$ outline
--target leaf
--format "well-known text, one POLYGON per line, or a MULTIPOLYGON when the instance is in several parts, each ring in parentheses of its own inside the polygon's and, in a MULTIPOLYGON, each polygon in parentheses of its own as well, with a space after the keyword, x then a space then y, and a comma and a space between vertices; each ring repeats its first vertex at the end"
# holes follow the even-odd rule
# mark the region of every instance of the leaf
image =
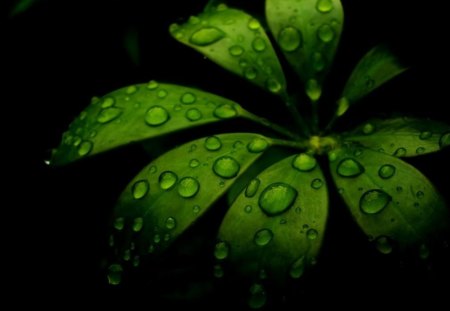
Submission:
POLYGON ((450 126, 440 122, 430 120, 403 118, 385 119, 377 119, 372 120, 360 126, 353 131, 343 135, 345 141, 356 142, 366 147, 395 156, 402 157, 411 157, 438 151, 441 149, 450 145, 450 126))
POLYGON ((123 243, 115 245, 121 257, 126 261, 129 253, 140 255, 148 253, 160 252, 167 248, 172 242, 209 209, 213 203, 223 195, 241 174, 245 172, 250 165, 259 158, 271 144, 271 140, 258 134, 240 133, 234 133, 207 137, 190 142, 170 151, 153 161, 136 176, 126 188, 119 199, 115 212, 114 228, 115 227, 114 239, 123 243))
POLYGON ((339 41, 342 30, 343 22, 343 10, 340 0, 286 0, 282 1, 276 0, 266 0, 266 15, 271 30, 278 44, 289 62, 300 76, 307 84, 307 93, 316 93, 313 88, 320 88, 325 75, 332 63, 339 41))
POLYGON ((38 2, 38 0, 16 0, 14 5, 10 12, 10 16, 13 17, 20 14, 25 12, 38 2))
POLYGON ((377 46, 371 50, 362 58, 353 71, 345 87, 341 98, 338 102, 337 116, 341 116, 347 111, 350 106, 374 90, 406 70, 407 68, 401 65, 395 56, 391 53, 389 49, 384 46, 377 46))
POLYGON ((182 25, 173 24, 170 28, 171 35, 182 43, 195 49, 203 54, 214 62, 228 70, 273 93, 285 95, 286 84, 284 75, 276 54, 266 34, 258 21, 244 12, 239 10, 228 8, 224 5, 218 5, 215 11, 211 9, 196 16, 190 18, 188 22, 182 25))
POLYGON ((62 142, 53 155, 51 163, 55 165, 66 164, 82 158, 110 150, 117 147, 178 131, 184 129, 241 116, 247 112, 234 102, 224 98, 192 88, 151 81, 147 84, 132 85, 118 90, 106 95, 101 99, 94 99, 93 103, 71 124, 68 131, 63 136, 62 142))
POLYGON ((216 258, 220 260, 225 258, 236 264, 237 268, 244 274, 256 277, 263 271, 271 278, 283 282, 287 277, 299 278, 307 267, 314 264, 323 239, 328 211, 328 202, 327 189, 324 177, 315 159, 305 154, 301 154, 289 157, 271 166, 252 181, 236 200, 226 215, 221 226, 219 234, 219 241, 216 246, 216 258), (228 250, 226 255, 217 252, 221 245, 228 250))
POLYGON ((332 175, 339 192, 350 210, 355 220, 369 238, 369 240, 374 240, 379 251, 383 253, 391 253, 396 246, 402 249, 415 246, 425 242, 445 227, 448 217, 448 213, 442 198, 427 178, 412 166, 394 157, 374 151, 353 146, 349 146, 331 152, 329 156, 332 175))

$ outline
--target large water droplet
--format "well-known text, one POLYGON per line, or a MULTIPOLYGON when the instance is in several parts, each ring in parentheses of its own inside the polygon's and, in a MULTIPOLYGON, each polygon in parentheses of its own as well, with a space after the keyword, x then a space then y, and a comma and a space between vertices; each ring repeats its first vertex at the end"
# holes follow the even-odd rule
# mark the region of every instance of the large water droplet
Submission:
POLYGON ((398 148, 394 153, 393 155, 397 157, 402 157, 406 155, 407 151, 405 148, 398 148))
POLYGON ((211 136, 207 138, 206 137, 204 144, 205 148, 209 151, 215 151, 219 150, 222 146, 221 140, 217 137, 215 136, 211 136))
POLYGON ((366 214, 375 214, 381 212, 389 203, 393 198, 388 194, 382 190, 377 189, 373 189, 368 191, 362 195, 359 204, 361 211, 366 214))
POLYGON ((283 183, 273 183, 265 188, 261 194, 258 201, 259 205, 263 212, 270 216, 280 214, 284 212, 290 208, 295 201, 298 193, 294 188, 287 184, 283 183))
POLYGON ((190 198, 194 196, 199 192, 200 186, 199 182, 195 179, 191 177, 183 177, 179 182, 178 187, 177 189, 180 196, 184 198, 190 198))
POLYGON ((284 52, 292 52, 296 50, 302 46, 303 42, 303 40, 301 32, 297 29, 293 27, 289 26, 284 28, 283 28, 278 35, 278 42, 281 48, 284 52))
POLYGON ((168 230, 171 230, 175 228, 176 226, 176 222, 175 218, 171 217, 168 217, 166 220, 165 225, 168 230))
POLYGON ((121 265, 119 264, 111 264, 108 268, 108 273, 107 277, 108 279, 108 283, 111 285, 116 285, 120 284, 122 277, 123 269, 121 265))
POLYGON ((424 131, 420 133, 419 138, 419 139, 423 140, 427 140, 427 139, 431 138, 432 134, 430 131, 424 131))
POLYGON ((229 253, 229 246, 227 242, 223 241, 219 241, 215 246, 214 253, 215 258, 219 260, 222 260, 227 258, 229 253))
POLYGON ((192 35, 189 40, 192 44, 200 46, 206 46, 214 43, 220 40, 225 37, 225 33, 219 29, 215 27, 205 27, 198 30, 194 33, 192 35))
POLYGON ((255 233, 254 237, 254 241, 256 245, 260 246, 264 246, 268 244, 272 241, 273 237, 273 234, 271 230, 266 228, 262 229, 261 229, 255 233))
POLYGON ((196 97, 193 93, 187 92, 180 97, 181 104, 182 103, 188 105, 195 103, 196 99, 196 97))
POLYGON ((313 180, 312 179, 311 186, 312 188, 316 190, 320 189, 323 185, 323 181, 321 179, 317 178, 313 180))
POLYGON ((169 190, 173 188, 176 183, 178 179, 177 175, 173 172, 169 171, 164 171, 159 177, 159 184, 161 189, 164 190, 169 190))
POLYGON ((324 24, 320 26, 317 32, 317 34, 320 40, 325 43, 331 42, 335 37, 335 34, 333 28, 328 24, 324 24))
POLYGON ((289 273, 292 278, 296 279, 300 278, 303 274, 305 269, 304 258, 305 260, 304 256, 302 256, 298 258, 291 266, 289 273))
POLYGON ((132 187, 132 192, 133 198, 137 200, 140 199, 141 199, 148 193, 149 189, 149 184, 147 180, 140 180, 136 182, 135 182, 133 186, 132 187))
POLYGON ((309 229, 306 234, 307 238, 310 240, 316 240, 318 236, 318 232, 314 229, 309 229))
POLYGON ((93 143, 90 141, 83 141, 78 147, 78 155, 82 157, 88 155, 91 151, 93 148, 93 143))
POLYGON ((321 87, 319 83, 316 79, 308 79, 305 86, 305 91, 310 100, 314 102, 318 100, 321 96, 322 91, 321 87))
POLYGON ((201 119, 202 118, 202 114, 200 110, 196 108, 191 108, 186 111, 185 117, 190 121, 197 121, 201 119))
POLYGON ((260 37, 257 37, 253 40, 252 45, 253 49, 257 52, 261 52, 265 50, 266 48, 266 43, 264 39, 260 37))
POLYGON ((259 153, 264 151, 268 148, 269 144, 264 138, 256 138, 252 140, 247 146, 248 151, 252 153, 259 153))
POLYGON ((134 219, 133 225, 132 227, 133 231, 137 232, 141 231, 144 223, 144 221, 142 217, 139 217, 134 219))
POLYGON ((154 106, 150 108, 149 109, 145 116, 145 121, 148 125, 153 126, 159 126, 167 122, 170 118, 169 112, 164 108, 160 106, 154 106))
POLYGON ((114 225, 113 223, 114 228, 120 231, 123 230, 125 222, 124 218, 123 217, 119 217, 114 220, 114 225))
POLYGON ((262 307, 266 304, 267 297, 264 289, 262 285, 257 283, 254 283, 250 288, 250 295, 247 302, 249 307, 253 309, 258 309, 262 307))
POLYGON ((450 146, 450 132, 446 132, 448 133, 444 133, 440 138, 439 142, 440 148, 442 148, 450 146))
POLYGON ((240 170, 240 164, 233 158, 228 156, 224 156, 219 158, 215 161, 213 165, 213 169, 214 173, 223 178, 229 179, 237 176, 240 170))
POLYGON ((260 184, 260 180, 256 178, 252 180, 251 180, 247 187, 245 191, 245 196, 248 197, 253 197, 256 193, 258 190, 260 184))
POLYGON ((304 172, 311 171, 316 168, 317 164, 317 163, 316 159, 308 154, 304 153, 298 155, 293 159, 292 166, 296 169, 304 172))
POLYGON ((332 0, 318 0, 316 7, 318 11, 322 13, 326 13, 330 12, 333 8, 333 4, 332 0))
POLYGON ((395 173, 396 172, 396 168, 392 165, 388 164, 381 166, 378 172, 379 176, 384 179, 388 179, 392 177, 395 173))
POLYGON ((97 117, 97 122, 101 123, 103 124, 108 123, 118 118, 122 113, 122 109, 121 108, 113 107, 109 107, 111 108, 106 108, 100 111, 97 117))
POLYGON ((364 172, 364 168, 359 162, 354 159, 350 158, 348 158, 341 160, 340 163, 339 163, 336 170, 339 175, 343 177, 356 177, 360 175, 364 172))
POLYGON ((227 119, 235 117, 237 115, 237 111, 236 110, 232 105, 228 104, 223 104, 219 106, 214 110, 214 116, 220 119, 227 119))
POLYGON ((238 45, 234 45, 229 48, 229 53, 233 56, 241 56, 244 52, 245 51, 244 48, 238 45))
POLYGON ((383 254, 389 254, 393 251, 393 247, 391 239, 386 236, 379 236, 375 241, 376 247, 379 252, 383 254))

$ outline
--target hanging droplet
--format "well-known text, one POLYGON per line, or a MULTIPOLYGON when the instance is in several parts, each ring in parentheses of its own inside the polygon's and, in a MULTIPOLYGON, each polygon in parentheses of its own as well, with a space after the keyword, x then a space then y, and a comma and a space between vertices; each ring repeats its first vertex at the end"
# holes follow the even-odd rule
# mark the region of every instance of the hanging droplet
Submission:
POLYGON ((439 143, 441 149, 445 147, 446 147, 450 146, 450 132, 446 132, 448 133, 444 133, 440 138, 439 143))
POLYGON ((113 223, 114 228, 120 231, 123 230, 125 222, 124 218, 123 217, 119 217, 114 220, 114 225, 113 223))
POLYGON ((254 241, 256 245, 261 246, 265 246, 271 242, 273 238, 273 234, 271 230, 269 229, 263 228, 265 229, 261 229, 255 233, 254 237, 254 241))
POLYGON ((159 184, 161 189, 164 190, 168 190, 172 189, 175 185, 178 179, 178 177, 174 172, 170 171, 164 171, 166 172, 161 173, 159 177, 159 184))
POLYGON ((166 220, 165 225, 168 230, 171 230, 175 228, 176 226, 176 222, 175 218, 171 217, 168 217, 166 220))
POLYGON ((92 150, 93 148, 93 143, 90 141, 84 141, 79 145, 78 150, 78 155, 81 157, 88 155, 92 150))
POLYGON ((311 187, 316 190, 320 189, 323 185, 323 181, 321 179, 317 178, 315 179, 313 179, 311 183, 311 187))
POLYGON ((108 268, 108 273, 107 277, 108 279, 108 283, 111 285, 117 285, 121 283, 122 276, 123 270, 122 266, 119 264, 111 264, 108 268))
POLYGON ((252 153, 260 153, 264 151, 268 148, 269 144, 264 138, 256 138, 252 140, 247 146, 248 151, 252 153))
POLYGON ((140 263, 140 258, 139 256, 135 256, 133 259, 132 265, 135 267, 138 267, 140 263))
POLYGON ((308 154, 304 153, 298 155, 293 159, 292 166, 296 169, 300 171, 305 172, 311 171, 316 168, 317 164, 317 160, 313 157, 308 154))
POLYGON ((196 102, 196 98, 195 94, 189 92, 185 92, 180 98, 181 103, 188 105, 192 104, 196 102))
POLYGON ((295 201, 298 193, 294 188, 287 184, 279 182, 280 183, 274 183, 266 187, 261 194, 258 202, 260 207, 266 215, 272 216, 283 213, 291 207, 295 201))
POLYGON ((333 10, 333 4, 332 0, 318 0, 317 3, 316 7, 319 12, 323 13, 327 13, 333 10))
POLYGON ((188 23, 192 25, 196 25, 200 23, 200 21, 201 21, 199 17, 195 16, 190 16, 188 20, 188 23))
POLYGON ((382 190, 377 189, 373 189, 368 191, 362 195, 359 204, 361 211, 366 214, 376 214, 380 212, 391 202, 392 198, 391 196, 382 190))
POLYGON ((227 242, 223 241, 219 241, 215 246, 214 253, 215 258, 219 260, 222 260, 227 258, 229 253, 229 246, 227 242))
POLYGON ((366 123, 363 127, 363 129, 362 130, 365 135, 369 135, 373 133, 374 133, 375 130, 375 126, 371 123, 366 123))
POLYGON ((235 56, 240 56, 245 52, 244 48, 239 45, 234 45, 230 47, 229 50, 230 55, 235 56))
POLYGON ((132 226, 133 231, 137 232, 141 231, 143 226, 144 222, 142 217, 137 217, 139 218, 135 218, 133 224, 133 228, 132 226))
POLYGON ((393 247, 391 239, 386 236, 379 236, 375 241, 376 247, 379 252, 383 254, 388 254, 392 253, 393 249, 393 247))
POLYGON ((136 182, 135 182, 132 187, 132 194, 134 199, 139 200, 137 199, 141 199, 145 196, 146 196, 149 190, 149 184, 147 180, 140 180, 136 182))
POLYGON ((213 166, 213 170, 215 174, 223 178, 229 179, 237 176, 240 170, 240 164, 233 158, 228 156, 224 156, 219 158, 214 162, 213 166))
POLYGON ((322 91, 321 87, 319 83, 316 79, 308 79, 305 86, 305 91, 307 95, 310 99, 311 101, 316 102, 321 96, 322 91))
POLYGON ((381 166, 378 172, 379 176, 383 179, 388 179, 392 177, 395 173, 396 172, 396 168, 392 165, 388 164, 381 166))
POLYGON ((228 104, 223 104, 219 106, 214 110, 214 116, 220 119, 227 119, 235 117, 237 115, 237 111, 236 110, 232 105, 228 104))
POLYGON ((402 157, 406 155, 407 151, 405 148, 398 148, 394 153, 393 155, 397 157, 402 157))
POLYGON ((303 274, 305 269, 305 262, 304 264, 305 259, 304 256, 302 256, 298 258, 291 266, 289 273, 292 278, 296 279, 300 278, 303 274))
POLYGON ((317 35, 322 42, 326 43, 330 42, 335 38, 335 34, 333 28, 328 24, 324 24, 320 26, 317 32, 317 35))
POLYGON ((145 116, 145 121, 148 125, 153 126, 159 126, 165 123, 170 119, 170 115, 168 111, 164 108, 160 106, 152 106, 147 112, 145 116))
POLYGON ((211 136, 207 138, 206 138, 204 143, 205 149, 207 149, 209 151, 215 151, 219 150, 222 146, 221 140, 217 137, 215 136, 211 136))
POLYGON ((109 107, 111 108, 106 108, 101 110, 98 115, 97 118, 97 122, 98 122, 102 124, 108 123, 118 118, 122 113, 122 109, 121 108, 113 107, 109 107))
POLYGON ((267 299, 265 291, 262 285, 257 283, 254 283, 250 288, 250 295, 247 302, 249 307, 253 309, 258 309, 262 307, 266 304, 267 299))
POLYGON ((316 240, 318 236, 318 232, 314 229, 309 229, 306 234, 308 239, 311 240, 316 240))
POLYGON ((220 40, 225 37, 225 33, 221 30, 215 27, 205 27, 198 30, 194 33, 192 35, 189 40, 190 43, 199 46, 206 46, 214 43, 219 41, 220 40))
POLYGON ((258 190, 260 184, 260 180, 258 178, 254 178, 256 179, 251 180, 247 187, 245 191, 245 196, 248 197, 253 197, 256 193, 258 190))
POLYGON ((191 177, 183 177, 179 182, 178 187, 177 189, 180 196, 184 198, 190 198, 195 196, 198 192, 200 188, 200 186, 199 182, 195 179, 191 177))
POLYGON ((360 175, 365 171, 363 166, 357 161, 354 159, 350 158, 346 158, 346 159, 341 160, 336 169, 337 173, 342 177, 356 177, 360 175))
POLYGON ((278 35, 278 42, 281 48, 284 52, 292 52, 296 50, 302 46, 303 42, 303 40, 301 32, 297 29, 291 26, 290 26, 283 28, 278 35))
POLYGON ((252 48, 257 52, 261 52, 265 50, 266 48, 266 43, 264 39, 260 37, 256 37, 253 41, 252 44, 252 48))

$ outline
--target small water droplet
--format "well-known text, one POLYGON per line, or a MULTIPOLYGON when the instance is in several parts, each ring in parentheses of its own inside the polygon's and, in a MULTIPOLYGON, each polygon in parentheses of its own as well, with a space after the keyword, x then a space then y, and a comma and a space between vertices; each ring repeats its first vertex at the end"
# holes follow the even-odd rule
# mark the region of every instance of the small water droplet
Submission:
POLYGON ((271 230, 266 228, 262 229, 261 229, 255 233, 254 237, 254 241, 256 245, 261 246, 265 246, 271 242, 273 238, 273 234, 271 230))
POLYGON ((280 183, 274 183, 266 187, 261 194, 258 202, 260 207, 266 215, 272 216, 283 213, 291 207, 295 201, 298 193, 294 188, 287 184, 279 182, 280 183))
POLYGON ((249 80, 254 80, 257 76, 257 72, 256 68, 252 67, 246 67, 244 71, 244 76, 249 80))
POLYGON ((366 214, 376 214, 380 212, 391 202, 392 198, 391 196, 382 190, 377 189, 373 189, 368 191, 363 194, 360 200, 359 205, 362 212, 366 214))
POLYGON ((314 52, 312 55, 312 61, 314 69, 318 72, 320 72, 325 69, 326 63, 322 53, 318 52, 314 52))
POLYGON ((107 108, 112 107, 115 103, 115 102, 114 98, 110 97, 106 97, 108 98, 104 98, 101 105, 101 108, 107 108))
POLYGON ((268 148, 269 144, 264 138, 256 138, 252 140, 247 146, 248 151, 252 153, 260 153, 264 151, 268 148))
POLYGON ((168 93, 166 90, 162 89, 158 91, 157 96, 158 98, 162 99, 166 97, 167 97, 168 93))
POLYGON ((442 149, 442 148, 450 146, 450 132, 446 132, 448 133, 444 133, 440 138, 439 143, 440 148, 442 149))
POLYGON ((129 86, 126 90, 126 94, 130 95, 136 93, 138 89, 137 88, 136 86, 132 85, 133 86, 129 86))
POLYGON ((97 117, 97 122, 101 123, 102 124, 108 123, 118 118, 122 113, 122 109, 121 108, 113 107, 109 107, 111 108, 106 108, 100 111, 97 117))
POLYGON ((237 176, 240 170, 240 164, 233 158, 229 156, 224 156, 219 158, 214 162, 213 166, 213 170, 215 174, 223 178, 229 179, 237 176))
POLYGON ((402 157, 406 155, 407 151, 405 148, 398 148, 394 153, 393 155, 397 157, 402 157))
POLYGON ((224 271, 221 265, 219 264, 215 264, 217 265, 214 265, 213 269, 213 273, 214 277, 218 278, 222 278, 224 275, 224 271))
POLYGON ((388 164, 381 166, 378 172, 379 176, 383 179, 388 179, 392 177, 395 173, 396 172, 396 168, 392 165, 388 164))
POLYGON ((316 79, 308 79, 305 86, 305 91, 310 100, 314 102, 318 100, 321 96, 322 90, 320 85, 316 79))
POLYGON ((262 280, 267 279, 267 273, 265 269, 261 269, 259 273, 259 278, 262 280))
POLYGON ((235 56, 240 56, 245 52, 244 48, 239 45, 234 45, 230 47, 229 50, 230 55, 235 56))
POLYGON ((159 87, 159 83, 157 81, 153 80, 152 80, 150 81, 149 81, 147 85, 147 89, 152 90, 154 90, 158 88, 159 87))
POLYGON ((295 260, 294 262, 291 266, 289 273, 292 278, 296 279, 300 278, 303 274, 305 269, 304 258, 304 256, 302 256, 295 260))
POLYGON ((171 217, 168 217, 166 220, 165 225, 168 230, 171 230, 175 228, 176 226, 176 222, 175 218, 171 217))
POLYGON ((336 172, 342 177, 356 177, 360 175, 365 171, 363 166, 357 161, 354 159, 350 158, 346 158, 346 159, 341 160, 337 167, 336 172))
POLYGON ((123 256, 123 260, 125 261, 129 261, 131 258, 131 251, 130 249, 126 249, 124 252, 123 256))
POLYGON ((247 205, 244 207, 244 211, 247 213, 251 213, 252 209, 252 206, 251 205, 247 205))
POLYGON ((266 304, 267 299, 266 294, 264 288, 261 284, 255 283, 250 288, 250 295, 247 302, 249 307, 253 309, 258 309, 262 307, 266 304))
POLYGON ((164 108, 160 106, 154 106, 150 108, 149 108, 145 116, 145 121, 148 125, 153 126, 158 126, 162 125, 167 122, 170 118, 170 115, 168 111, 164 108))
POLYGON ((138 267, 140 263, 140 258, 137 254, 133 259, 133 262, 132 263, 134 267, 138 267))
POLYGON ((245 191, 245 196, 248 197, 253 197, 256 193, 258 190, 260 184, 260 180, 256 178, 252 180, 251 180, 247 187, 245 191))
POLYGON ((202 118, 202 114, 200 110, 196 108, 191 108, 186 111, 185 117, 190 121, 197 121, 201 119, 202 118))
POLYGON ((335 38, 335 34, 333 28, 328 24, 324 24, 320 26, 317 32, 317 35, 322 42, 326 43, 330 42, 335 38))
POLYGON ((111 264, 108 268, 108 273, 107 277, 108 279, 108 283, 111 285, 117 285, 121 283, 122 276, 123 270, 122 266, 119 264, 111 264))
POLYGON ((298 155, 293 159, 292 166, 296 169, 300 171, 305 172, 311 171, 315 169, 317 165, 317 163, 316 159, 308 154, 304 153, 302 153, 298 155))
POLYGON ((257 20, 253 18, 251 18, 248 23, 248 28, 252 30, 258 30, 261 26, 258 20, 257 20))
POLYGON ((375 126, 371 123, 366 123, 363 127, 363 129, 362 130, 365 135, 369 135, 373 133, 374 133, 375 130, 375 126))
POLYGON ((158 170, 156 166, 155 165, 151 165, 148 169, 148 173, 151 174, 155 174, 157 171, 158 170))
POLYGON ((393 247, 392 242, 390 238, 386 236, 379 236, 375 241, 376 247, 379 252, 383 254, 388 254, 392 253, 393 249, 393 247))
POLYGON ((222 3, 221 3, 216 7, 216 11, 221 12, 219 11, 224 11, 228 9, 228 6, 226 4, 222 3))
POLYGON ((200 164, 200 162, 196 159, 191 159, 189 163, 189 167, 194 168, 198 167, 200 164))
POLYGON ((189 153, 190 153, 194 152, 197 148, 197 145, 196 144, 192 144, 189 148, 189 153))
POLYGON ((146 196, 149 190, 149 184, 147 180, 140 180, 136 182, 135 182, 132 187, 132 194, 133 198, 137 200, 141 199, 145 196, 146 196))
POLYGON ((229 246, 227 242, 223 241, 220 241, 216 243, 214 251, 214 255, 216 259, 221 260, 225 259, 228 257, 229 251, 229 246))
POLYGON ((221 104, 213 111, 214 116, 220 119, 228 119, 237 116, 237 112, 235 108, 232 105, 228 104, 221 104))
POLYGON ((221 30, 215 27, 205 27, 200 29, 193 33, 189 40, 190 43, 199 46, 205 46, 210 45, 219 41, 225 37, 225 33, 221 30))
POLYGON ((265 50, 266 48, 266 43, 264 39, 260 37, 257 37, 253 40, 252 45, 253 49, 257 52, 261 52, 265 50))
POLYGON ((430 131, 424 131, 420 133, 419 138, 421 140, 426 140, 430 138, 431 138, 432 134, 430 131))
POLYGON ((201 209, 200 206, 196 205, 193 207, 193 212, 194 214, 198 214, 199 213, 201 209))
POLYGON ((186 91, 180 98, 181 103, 188 105, 192 104, 196 102, 196 97, 193 93, 187 92, 186 91))
POLYGON ((281 48, 284 52, 292 52, 296 50, 302 46, 303 42, 303 38, 301 32, 297 29, 291 26, 289 26, 284 28, 279 32, 278 37, 278 42, 281 48))
POLYGON ((327 13, 333 10, 333 4, 332 0, 318 0, 317 3, 316 7, 319 12, 323 13, 327 13))
POLYGON ((311 183, 311 187, 316 190, 320 189, 323 185, 323 181, 321 179, 317 178, 315 179, 313 179, 311 183))
POLYGON ((356 149, 354 152, 354 156, 357 157, 358 157, 363 154, 363 150, 361 149, 356 149))
POLYGON ((374 79, 369 76, 366 76, 366 79, 365 86, 367 90, 370 90, 374 88, 376 83, 374 79))
POLYGON ((332 162, 336 161, 338 156, 337 157, 337 153, 333 151, 330 151, 328 154, 329 161, 332 162))
POLYGON ((161 236, 159 234, 155 234, 153 238, 153 242, 157 244, 159 244, 161 241, 161 236))
POLYGON ((178 177, 174 172, 170 171, 166 171, 162 173, 161 173, 159 177, 159 184, 161 189, 164 190, 169 190, 173 188, 176 183, 178 179, 178 177))
POLYGON ((86 111, 82 111, 80 114, 79 118, 82 122, 87 116, 87 112, 86 111))
POLYGON ((133 228, 132 226, 133 231, 137 232, 141 231, 143 226, 144 222, 142 217, 137 217, 139 218, 135 218, 133 224, 133 228))
POLYGON ((418 199, 422 199, 424 196, 424 192, 420 191, 418 191, 416 192, 416 196, 418 199))
POLYGON ((88 140, 84 141, 78 146, 78 155, 81 157, 88 155, 92 150, 93 148, 93 143, 90 141, 86 141, 88 140))
POLYGON ((273 78, 268 78, 266 82, 266 87, 270 92, 274 93, 278 93, 282 90, 282 86, 280 82, 277 80, 273 78))
POLYGON ((200 186, 199 182, 195 179, 191 177, 183 177, 179 182, 178 187, 177 189, 180 196, 184 198, 190 198, 195 196, 198 192, 200 188, 200 186))
POLYGON ((318 232, 314 229, 309 229, 306 234, 307 238, 310 240, 316 240, 318 236, 318 232))
POLYGON ((123 230, 125 222, 124 218, 122 217, 117 217, 114 221, 114 225, 113 223, 114 228, 120 231, 123 230))
POLYGON ((206 137, 204 144, 206 150, 211 151, 215 151, 219 150, 222 146, 221 140, 217 137, 215 136, 211 136, 207 138, 206 137))
POLYGON ((418 147, 416 150, 416 154, 421 154, 425 153, 426 149, 423 147, 418 147))

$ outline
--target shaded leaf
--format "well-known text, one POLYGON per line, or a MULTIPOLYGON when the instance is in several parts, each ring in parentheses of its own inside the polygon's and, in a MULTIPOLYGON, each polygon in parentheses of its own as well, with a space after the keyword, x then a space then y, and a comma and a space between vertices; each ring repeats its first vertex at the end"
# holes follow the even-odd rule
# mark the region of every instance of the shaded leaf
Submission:
POLYGON ((12 17, 25 12, 38 2, 38 0, 16 0, 14 5, 10 12, 10 16, 12 17))
POLYGON ((362 58, 353 71, 346 85, 342 94, 342 98, 338 102, 337 116, 341 116, 347 111, 350 106, 371 92, 396 76, 404 72, 407 68, 401 65, 393 54, 384 46, 377 46, 371 50, 362 58))
POLYGON ((260 23, 251 16, 242 11, 229 8, 220 4, 214 11, 211 7, 205 12, 190 18, 188 22, 182 25, 173 24, 170 28, 171 35, 180 42, 197 50, 216 63, 230 71, 245 78, 249 81, 273 93, 284 94, 286 86, 285 79, 281 66, 270 42, 260 23))
POLYGON ((318 254, 324 234, 328 210, 328 202, 327 189, 324 177, 315 159, 305 154, 289 157, 275 164, 264 171, 252 181, 236 200, 226 215, 221 226, 219 234, 219 243, 225 243, 229 248, 229 254, 225 257, 236 264, 237 268, 244 274, 257 277, 262 269, 266 271, 268 277, 282 282, 289 277, 298 278, 303 274, 303 270, 314 263, 318 254))
POLYGON ((340 0, 286 0, 282 1, 276 0, 266 0, 266 13, 268 22, 271 30, 282 51, 291 65, 300 76, 307 84, 307 93, 318 93, 312 88, 319 88, 333 60, 339 41, 342 30, 343 22, 343 10, 340 0))
POLYGON ((353 131, 349 133, 344 134, 344 140, 349 141, 356 142, 366 147, 382 152, 400 157, 410 157, 438 151, 443 148, 450 145, 450 126, 440 122, 430 120, 426 120, 405 118, 384 119, 377 119, 372 120, 360 126, 353 131))
POLYGON ((330 152, 330 166, 333 178, 340 193, 350 210, 354 218, 370 240, 374 240, 378 249, 383 253, 391 253, 396 246, 402 249, 423 244, 436 233, 443 229, 448 221, 448 212, 442 198, 427 178, 412 166, 394 157, 374 151, 352 146, 330 152))
POLYGON ((68 131, 63 136, 62 142, 53 155, 51 163, 57 165, 66 164, 82 158, 103 152, 121 146, 184 129, 241 116, 246 113, 239 105, 234 102, 224 98, 192 88, 150 81, 149 83, 129 86, 110 93, 99 99, 94 99, 93 103, 71 124, 68 131))
POLYGON ((114 225, 115 229, 115 238, 123 243, 117 245, 120 257, 126 256, 128 252, 142 254, 162 251, 167 247, 194 222, 208 210, 214 202, 222 196, 242 173, 244 173, 251 164, 258 159, 271 144, 270 139, 257 134, 239 133, 224 134, 196 140, 183 145, 166 153, 151 163, 138 174, 123 192, 116 207, 114 225), (132 242, 135 248, 131 249, 132 242), (255 149, 255 145, 261 147, 255 149))

